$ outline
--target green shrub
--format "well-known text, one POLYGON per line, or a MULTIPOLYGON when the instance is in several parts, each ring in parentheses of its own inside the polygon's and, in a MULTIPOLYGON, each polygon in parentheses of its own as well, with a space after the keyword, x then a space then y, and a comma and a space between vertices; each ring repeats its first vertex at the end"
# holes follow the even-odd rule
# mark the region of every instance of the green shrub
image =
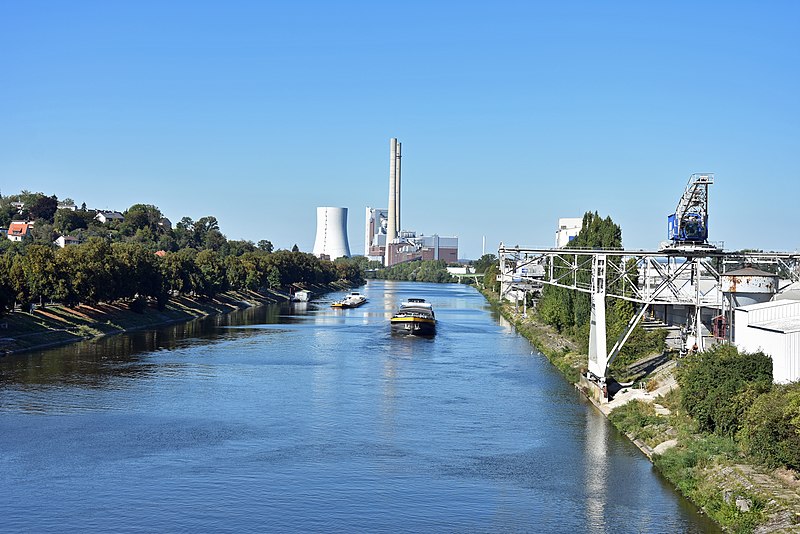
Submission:
POLYGON ((795 469, 800 468, 800 430, 794 409, 800 396, 800 383, 779 387, 757 398, 746 412, 740 435, 747 451, 758 461, 770 467, 784 466, 795 469))
POLYGON ((772 362, 770 357, 761 352, 751 354, 738 352, 735 347, 728 345, 720 345, 710 350, 688 356, 682 362, 682 368, 677 377, 682 391, 682 406, 697 422, 701 430, 732 437, 739 429, 744 413, 753 401, 761 394, 770 390, 772 383, 772 362))
POLYGON ((610 421, 623 432, 636 434, 647 426, 659 424, 663 421, 656 413, 652 404, 643 402, 639 400, 633 400, 613 410, 609 416, 610 421))

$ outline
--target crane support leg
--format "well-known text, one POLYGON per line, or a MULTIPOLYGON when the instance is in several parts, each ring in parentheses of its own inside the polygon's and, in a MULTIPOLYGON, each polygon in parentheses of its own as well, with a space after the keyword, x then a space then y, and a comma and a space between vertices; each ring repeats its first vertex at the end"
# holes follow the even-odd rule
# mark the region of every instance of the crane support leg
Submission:
POLYGON ((606 293, 605 287, 606 261, 606 256, 602 254, 593 256, 592 272, 591 313, 588 370, 592 376, 604 385, 607 370, 606 311, 605 301, 606 293))

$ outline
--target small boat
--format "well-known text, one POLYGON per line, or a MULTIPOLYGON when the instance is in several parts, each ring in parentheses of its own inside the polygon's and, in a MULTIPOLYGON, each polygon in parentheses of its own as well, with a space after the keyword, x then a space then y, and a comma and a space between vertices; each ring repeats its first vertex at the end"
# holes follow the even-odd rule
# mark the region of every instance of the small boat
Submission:
POLYGON ((333 302, 331 305, 334 308, 355 308, 364 304, 368 301, 365 296, 357 292, 353 292, 341 300, 333 302))
POLYGON ((294 294, 291 301, 298 302, 306 302, 310 301, 312 296, 312 292, 308 290, 297 290, 294 294))
POLYGON ((435 334, 436 324, 435 316, 431 304, 420 298, 409 298, 408 301, 401 303, 400 307, 390 320, 392 333, 399 333, 428 336, 435 334))

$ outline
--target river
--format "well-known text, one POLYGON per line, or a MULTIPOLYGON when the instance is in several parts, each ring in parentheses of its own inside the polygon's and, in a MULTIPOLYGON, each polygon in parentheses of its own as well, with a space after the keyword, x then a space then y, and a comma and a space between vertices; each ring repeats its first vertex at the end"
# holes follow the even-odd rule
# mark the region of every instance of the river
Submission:
POLYGON ((375 281, 360 289, 370 301, 359 309, 333 310, 328 303, 341 294, 330 294, 308 304, 264 306, 158 329, 103 338, 44 351, 0 358, 0 531, 42 532, 715 532, 717 528, 671 488, 638 450, 572 388, 551 365, 489 307, 481 294, 465 285, 375 281), (439 324, 433 339, 391 336, 387 321, 401 299, 421 296, 433 303, 439 324))

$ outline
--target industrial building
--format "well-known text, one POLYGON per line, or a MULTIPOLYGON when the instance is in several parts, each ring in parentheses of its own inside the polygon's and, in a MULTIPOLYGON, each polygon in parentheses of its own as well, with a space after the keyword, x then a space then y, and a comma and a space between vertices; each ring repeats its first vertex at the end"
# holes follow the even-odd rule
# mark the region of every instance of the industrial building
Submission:
POLYGON ((333 260, 340 257, 349 257, 350 253, 347 230, 347 217, 348 209, 343 207, 317 207, 317 224, 316 237, 313 249, 313 254, 320 258, 333 260))
POLYGON ((558 218, 558 227, 555 238, 555 244, 556 248, 563 248, 578 235, 582 226, 582 218, 558 218))
POLYGON ((403 231, 395 242, 389 244, 386 256, 388 266, 415 260, 443 260, 449 263, 458 263, 458 237, 442 237, 436 234, 429 236, 421 235, 417 236, 414 232, 403 231))
POLYGON ((777 383, 788 383, 800 380, 800 301, 788 300, 779 300, 742 306, 735 309, 734 332, 735 343, 739 350, 749 352, 761 351, 770 356, 773 362, 773 380, 777 383))
POLYGON ((458 262, 458 237, 441 237, 437 234, 426 236, 422 234, 418 235, 413 231, 402 231, 400 213, 401 199, 401 152, 402 144, 394 137, 390 142, 390 167, 388 209, 367 208, 366 219, 365 254, 371 259, 382 258, 384 266, 388 267, 400 263, 417 260, 444 260, 448 262, 458 262))
POLYGON ((369 207, 366 208, 365 229, 365 238, 364 255, 371 261, 384 261, 388 220, 388 210, 369 207))

